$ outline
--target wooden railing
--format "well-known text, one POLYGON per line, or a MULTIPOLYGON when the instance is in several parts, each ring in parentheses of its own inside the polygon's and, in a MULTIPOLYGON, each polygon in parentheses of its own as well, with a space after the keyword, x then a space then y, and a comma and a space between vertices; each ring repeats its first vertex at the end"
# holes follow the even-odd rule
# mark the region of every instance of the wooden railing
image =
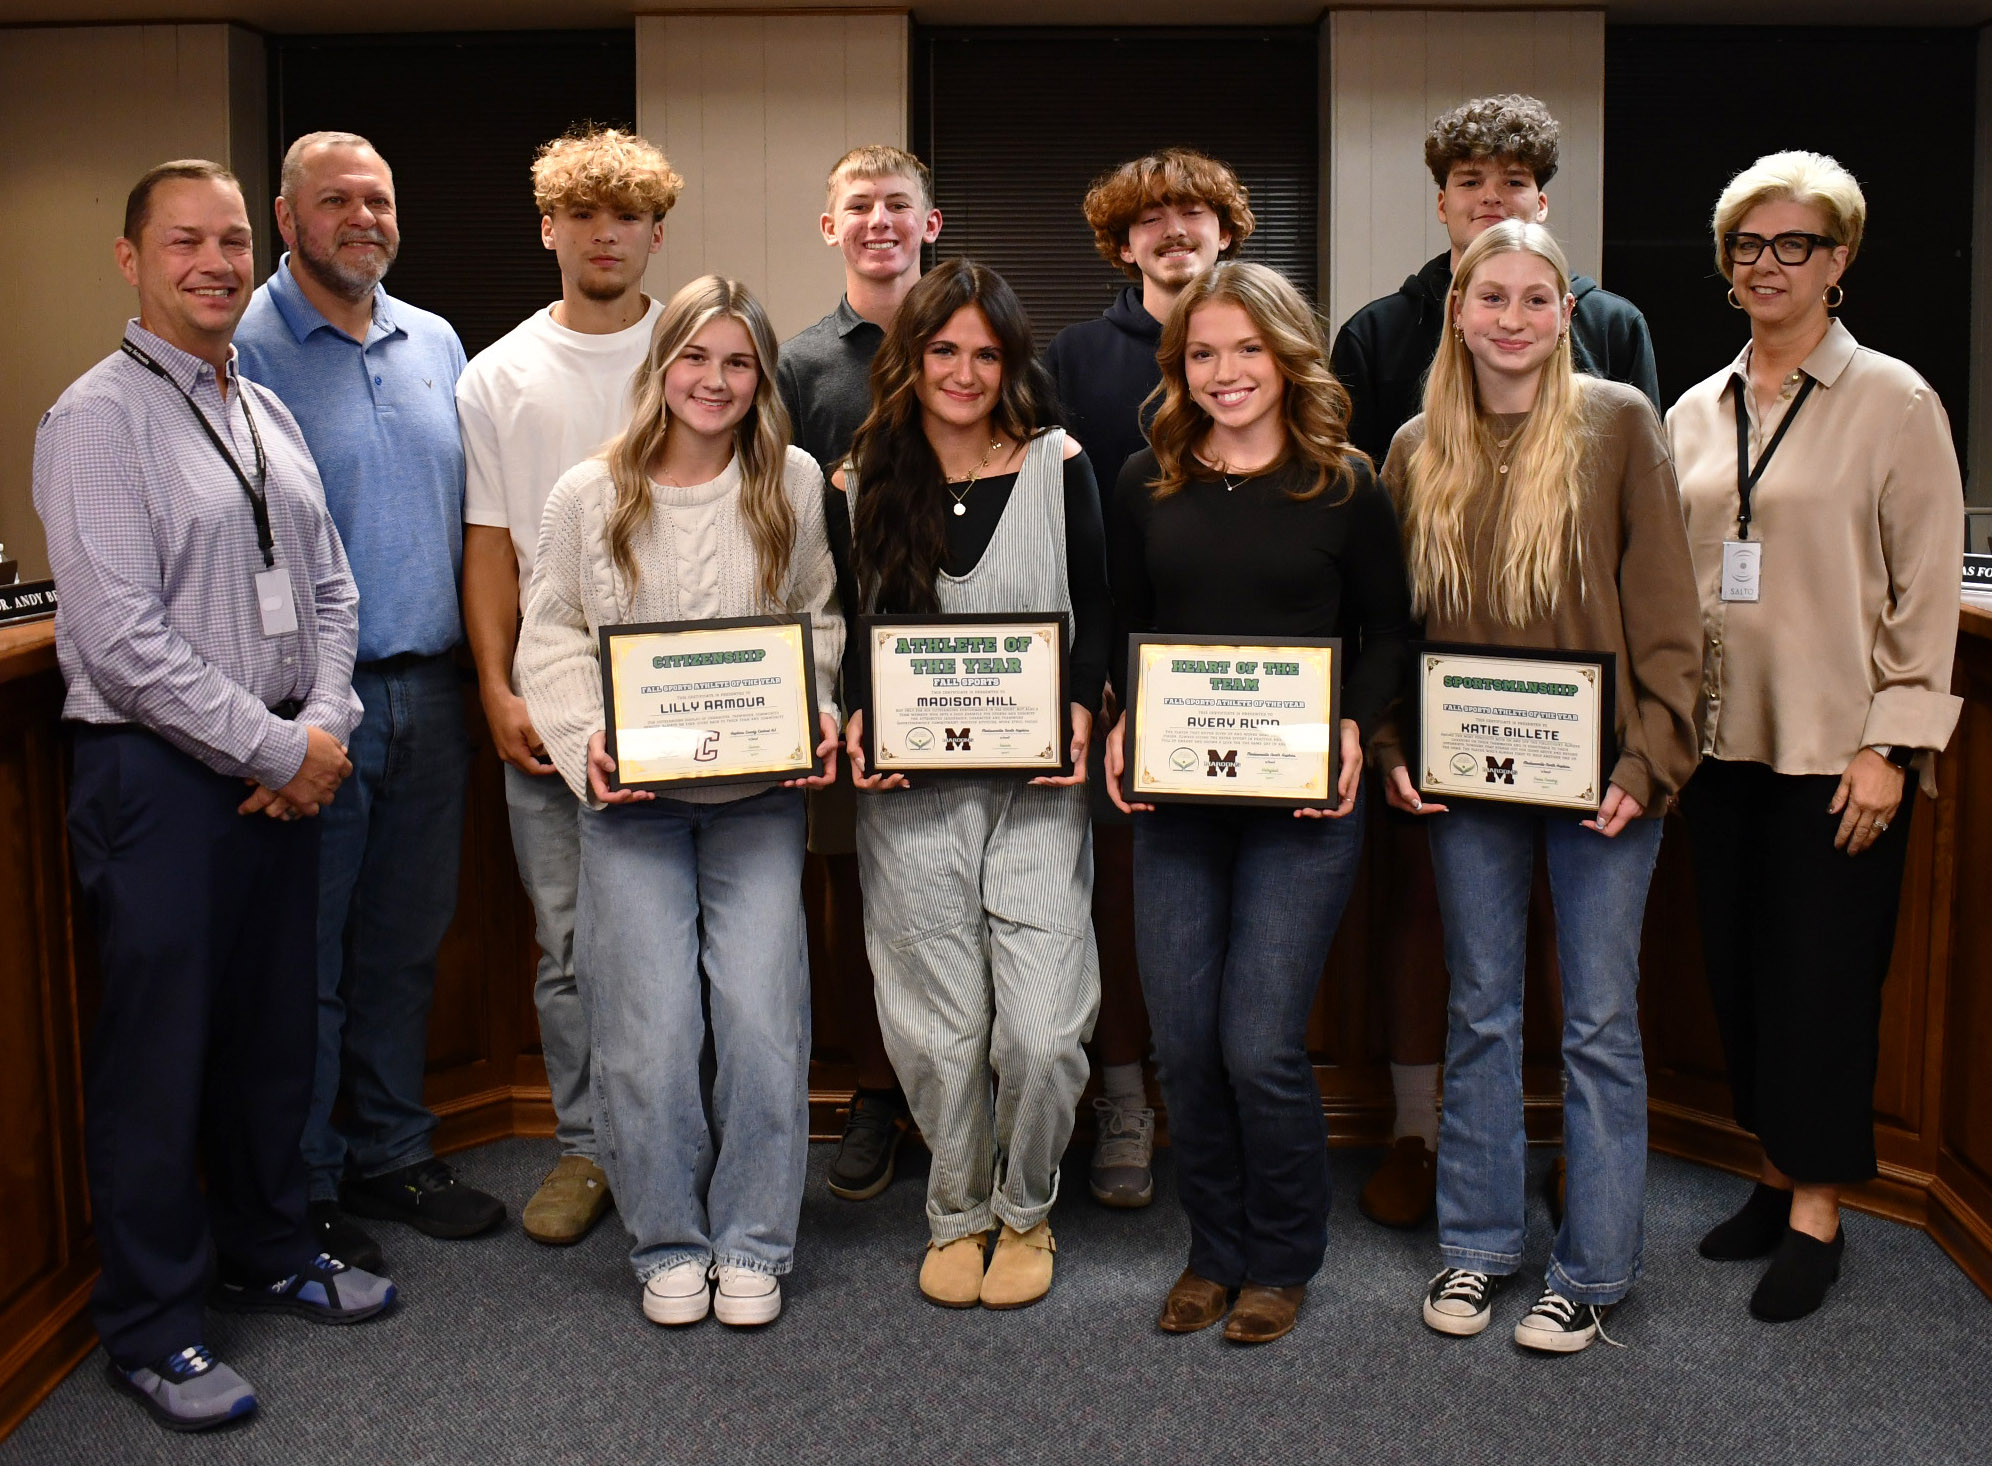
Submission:
MULTIPOLYGON (((40 1400, 94 1345, 84 1306, 96 1269, 81 1155, 81 1060, 96 988, 69 876, 63 817, 65 770, 58 722, 61 692, 48 623, 0 630, 0 1117, 0 1208, 8 1244, 0 1250, 0 1437, 40 1400)), ((1875 1109, 1883 1176, 1854 1195, 1853 1205, 1926 1228, 1978 1284, 1992 1293, 1992 907, 1972 900, 1965 873, 1992 884, 1992 614, 1963 610, 1954 683, 1967 709, 1939 771, 1942 798, 1918 810, 1884 1015, 1875 1109)), ((498 763, 483 735, 474 689, 465 683, 466 712, 481 741, 472 776, 458 912, 442 949, 429 1037, 428 1099, 444 1119, 438 1142, 449 1150, 505 1136, 551 1134, 552 1118, 530 993, 535 959, 531 921, 514 868, 498 763)), ((1643 1006, 1654 1148, 1737 1171, 1755 1170, 1755 1145, 1731 1123, 1721 1057, 1701 968, 1684 838, 1668 830, 1645 923, 1643 1006)), ((1383 1045, 1384 945, 1377 940, 1379 891, 1367 875, 1350 904, 1310 1020, 1310 1045, 1334 1144, 1377 1144, 1388 1136, 1391 1098, 1383 1045)), ((1532 1135, 1553 1141, 1560 1125, 1554 944, 1532 933, 1525 1075, 1532 1135)), ((812 1129, 833 1136, 854 1074, 837 1012, 819 1000, 811 1081, 812 1129)), ((820 903, 825 885, 812 865, 805 896, 820 903)))

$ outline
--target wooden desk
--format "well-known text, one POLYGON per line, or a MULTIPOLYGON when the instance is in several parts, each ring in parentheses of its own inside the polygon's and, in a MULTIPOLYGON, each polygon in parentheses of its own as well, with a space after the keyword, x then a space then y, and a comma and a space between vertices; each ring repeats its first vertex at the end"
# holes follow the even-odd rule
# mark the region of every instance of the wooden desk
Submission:
MULTIPOLYGON (((81 1047, 95 1003, 87 941, 79 940, 62 817, 65 780, 58 724, 61 694, 49 622, 0 629, 0 1116, 0 1213, 7 1221, 7 1246, 0 1249, 0 1435, 4 1435, 95 1343, 83 1311, 95 1269, 81 1159, 81 1047)), ((1941 799, 1918 807, 1884 1019, 1876 1109, 1883 1177, 1852 1196, 1853 1205, 1926 1228, 1981 1287, 1992 1293, 1992 927, 1979 926, 1963 873, 1992 882, 1992 613, 1963 608, 1954 687, 1967 701, 1960 728, 1940 766, 1941 799)), ((469 683, 465 709, 476 739, 458 911, 442 950, 429 1038, 428 1099, 444 1119, 438 1140, 446 1150, 514 1134, 550 1135, 552 1119, 531 996, 535 959, 531 919, 513 864, 499 768, 469 683)), ((1721 1056, 1704 983, 1683 833, 1671 828, 1660 855, 1645 928, 1643 1001, 1654 1148, 1738 1171, 1755 1171, 1755 1145, 1731 1123, 1721 1056)), ((1309 1040, 1334 1144, 1375 1144, 1387 1138, 1392 1101, 1383 1042, 1383 965, 1375 884, 1365 876, 1349 905, 1311 1018, 1309 1040)), ((1554 957, 1549 942, 1531 940, 1525 1079, 1532 1136, 1553 1141, 1560 1126, 1554 957)), ((854 1073, 835 1012, 819 1000, 811 1078, 812 1130, 833 1137, 854 1073)), ((820 906, 824 884, 812 860, 805 899, 820 906)))

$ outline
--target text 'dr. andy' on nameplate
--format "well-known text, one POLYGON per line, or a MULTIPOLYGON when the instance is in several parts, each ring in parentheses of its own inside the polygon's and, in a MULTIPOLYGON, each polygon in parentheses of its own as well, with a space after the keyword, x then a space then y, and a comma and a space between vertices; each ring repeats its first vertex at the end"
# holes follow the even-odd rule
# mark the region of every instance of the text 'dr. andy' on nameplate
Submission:
POLYGON ((1614 712, 1615 656, 1607 652, 1567 652, 1418 642, 1414 647, 1418 730, 1415 751, 1419 794, 1436 800, 1471 799, 1594 815, 1603 797, 1616 754, 1614 712))
POLYGON ((1337 805, 1341 639, 1311 638, 1280 644, 1250 644, 1227 638, 1135 634, 1129 638, 1128 725, 1124 733, 1122 794, 1130 803, 1172 801, 1289 807, 1337 805))
POLYGON ((923 616, 880 615, 863 618, 863 634, 869 638, 871 686, 864 732, 867 766, 874 774, 959 773, 1057 776, 1070 774, 1070 711, 1065 682, 1068 651, 1066 617, 1055 612, 923 616))
POLYGON ((806 777, 820 771, 814 750, 820 739, 810 625, 807 616, 769 616, 689 622, 614 625, 599 628, 608 753, 616 761, 619 786, 660 791, 695 783, 739 783, 806 777))

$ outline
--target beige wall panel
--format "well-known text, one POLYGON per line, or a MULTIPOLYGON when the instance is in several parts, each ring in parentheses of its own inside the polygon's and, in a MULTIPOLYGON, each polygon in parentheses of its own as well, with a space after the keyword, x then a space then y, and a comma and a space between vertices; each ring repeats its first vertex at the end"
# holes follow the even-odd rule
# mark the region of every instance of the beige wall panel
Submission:
POLYGON ((1328 312, 1337 325, 1367 301, 1389 292, 1448 242, 1434 211, 1435 189, 1423 166, 1423 136, 1432 116, 1466 97, 1513 89, 1541 96, 1563 125, 1562 159, 1549 191, 1552 224, 1580 273, 1599 275, 1602 244, 1603 13, 1599 11, 1331 11, 1323 27, 1331 123, 1327 149, 1331 207, 1327 243, 1328 312))
POLYGON ((1992 506, 1992 26, 1978 32, 1977 163, 1975 184, 1973 276, 1971 298, 1972 321, 1968 418, 1968 501, 1976 506, 1992 506))
POLYGON ((843 286, 839 255, 820 244, 815 222, 823 211, 823 179, 838 156, 862 142, 905 144, 908 118, 908 22, 904 15, 816 14, 789 16, 645 15, 637 19, 638 127, 665 150, 688 184, 666 227, 666 244, 647 275, 645 288, 664 297, 698 274, 715 271, 745 279, 766 305, 779 335, 787 338, 833 307, 843 286))
POLYGON ((46 249, 0 250, 0 294, 10 301, 13 318, 0 359, 0 537, 28 579, 47 574, 45 540, 31 501, 33 439, 40 417, 73 379, 115 348, 123 322, 135 313, 135 297, 115 268, 110 246, 121 230, 123 202, 132 182, 151 165, 177 156, 204 156, 227 162, 243 175, 257 235, 271 232, 263 128, 262 42, 225 24, 120 26, 13 30, 0 45, 0 147, 14 163, 17 213, 37 221, 37 238, 64 242, 67 251, 55 279, 46 249))

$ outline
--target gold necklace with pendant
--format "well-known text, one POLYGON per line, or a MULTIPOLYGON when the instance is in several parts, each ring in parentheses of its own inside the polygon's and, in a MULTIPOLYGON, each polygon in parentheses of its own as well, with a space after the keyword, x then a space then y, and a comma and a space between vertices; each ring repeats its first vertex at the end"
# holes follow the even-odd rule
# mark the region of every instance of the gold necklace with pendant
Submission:
POLYGON ((956 493, 952 486, 954 479, 945 480, 944 484, 954 501, 952 511, 955 516, 965 516, 967 512, 964 501, 993 457, 1002 441, 1001 437, 993 437, 988 449, 980 463, 966 477, 966 481, 960 492, 956 493))

